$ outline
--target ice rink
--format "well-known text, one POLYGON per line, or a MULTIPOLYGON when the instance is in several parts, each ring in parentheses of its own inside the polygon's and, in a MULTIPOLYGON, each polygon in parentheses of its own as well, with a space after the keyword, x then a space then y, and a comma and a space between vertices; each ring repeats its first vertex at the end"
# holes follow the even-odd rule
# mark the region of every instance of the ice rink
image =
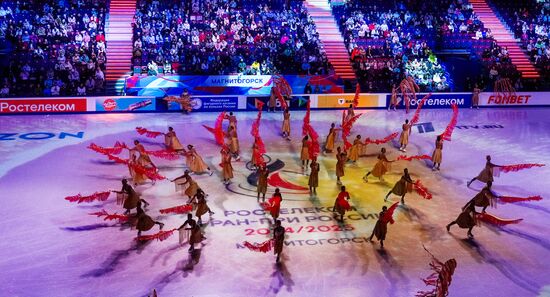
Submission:
MULTIPOLYGON (((360 178, 376 164, 376 155, 382 146, 388 148, 388 159, 395 159, 399 154, 397 142, 367 146, 367 154, 355 164, 348 163, 343 181, 352 197, 350 203, 357 209, 347 213, 343 225, 334 220, 330 211, 337 195, 334 154, 321 154, 318 195, 312 197, 297 186, 307 186, 307 177, 301 173, 299 156, 304 112, 292 111, 292 141, 284 141, 280 135, 282 113, 263 113, 260 132, 265 142, 271 164, 277 162, 279 183, 293 185, 283 189, 282 216, 284 227, 289 227, 281 265, 276 265, 273 253, 255 253, 242 247, 243 241, 262 242, 267 239, 270 226, 255 198, 255 187, 246 179, 253 172, 245 167, 251 156, 252 139, 250 128, 256 112, 237 113, 242 160, 234 163, 235 178, 227 188, 221 181, 219 146, 215 144, 213 136, 202 125, 213 126, 218 113, 170 114, 114 114, 15 116, 0 116, 0 253, 0 296, 148 296, 155 287, 160 297, 177 296, 414 296, 417 291, 428 289, 421 280, 430 274, 430 256, 423 250, 423 245, 440 260, 456 259, 458 265, 454 274, 449 296, 550 296, 550 166, 507 173, 495 178, 493 190, 502 195, 523 197, 541 195, 544 200, 511 204, 500 204, 487 212, 506 219, 524 219, 521 223, 498 228, 484 224, 473 229, 475 239, 467 239, 466 230, 455 226, 447 233, 445 225, 456 218, 462 206, 484 186, 475 181, 469 189, 465 183, 483 169, 486 155, 490 154, 495 164, 541 163, 550 164, 550 109, 525 108, 521 109, 461 109, 452 141, 445 143, 441 171, 431 171, 431 161, 398 161, 382 183, 372 178, 366 183, 360 178), (127 167, 110 161, 104 156, 86 148, 91 142, 108 148, 118 141, 130 144, 137 138, 148 150, 164 149, 162 137, 148 138, 135 132, 137 126, 163 132, 172 125, 183 145, 193 144, 215 173, 211 175, 193 176, 208 195, 207 201, 215 214, 206 219, 203 229, 207 240, 194 253, 187 253, 188 245, 179 246, 177 233, 163 242, 155 241, 140 244, 135 241, 137 231, 126 225, 88 215, 104 209, 110 212, 123 212, 113 195, 104 202, 72 204, 63 197, 121 188, 120 180, 128 175, 127 167), (381 207, 399 200, 395 195, 385 204, 383 198, 400 177, 405 167, 433 193, 433 200, 426 200, 415 193, 407 194, 405 206, 398 207, 395 224, 389 226, 384 250, 375 242, 367 242, 381 207)), ((150 204, 146 213, 165 224, 164 230, 180 227, 186 215, 160 215, 159 209, 185 204, 188 199, 175 192, 173 183, 165 180, 136 187, 150 204)), ((432 154, 436 135, 444 130, 451 117, 452 110, 427 110, 421 112, 420 125, 413 128, 407 155, 432 154)), ((401 111, 369 110, 356 122, 350 138, 358 134, 375 139, 400 131, 404 119, 411 116, 401 111)), ((341 111, 312 111, 312 123, 323 143, 332 122, 341 122, 341 111)), ((162 175, 172 179, 184 173, 184 158, 173 161, 153 158, 162 175)), ((144 234, 157 233, 156 227, 144 234)))

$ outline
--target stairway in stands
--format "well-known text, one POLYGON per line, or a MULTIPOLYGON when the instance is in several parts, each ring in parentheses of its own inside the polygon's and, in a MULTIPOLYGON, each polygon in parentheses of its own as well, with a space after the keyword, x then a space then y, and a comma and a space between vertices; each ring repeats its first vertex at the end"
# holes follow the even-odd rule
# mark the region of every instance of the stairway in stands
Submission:
POLYGON ((136 8, 136 0, 111 0, 110 3, 108 23, 106 27, 107 60, 106 71, 107 93, 111 95, 121 95, 124 89, 125 78, 131 74, 132 51, 133 47, 132 38, 132 23, 136 8))
POLYGON ((514 34, 510 32, 488 4, 486 0, 468 0, 473 7, 473 9, 485 27, 491 29, 494 38, 499 46, 507 47, 511 60, 521 74, 523 78, 532 79, 536 79, 540 77, 538 70, 534 66, 529 59, 529 57, 520 46, 518 40, 514 38, 514 34))
POLYGON ((349 54, 338 26, 332 14, 332 10, 327 0, 306 0, 305 5, 316 26, 322 43, 329 61, 333 66, 337 75, 344 79, 352 80, 356 79, 355 73, 352 67, 349 54))

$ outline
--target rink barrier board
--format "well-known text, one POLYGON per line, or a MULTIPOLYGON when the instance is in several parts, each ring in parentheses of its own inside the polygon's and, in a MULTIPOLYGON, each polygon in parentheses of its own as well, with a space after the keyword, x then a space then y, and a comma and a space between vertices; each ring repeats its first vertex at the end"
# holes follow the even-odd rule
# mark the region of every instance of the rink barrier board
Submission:
MULTIPOLYGON (((148 96, 100 96, 96 97, 48 97, 26 98, 0 98, 0 115, 9 114, 41 114, 64 113, 105 113, 114 112, 118 113, 131 112, 176 112, 181 111, 179 104, 148 96)), ((256 111, 256 102, 260 101, 267 104, 270 98, 269 96, 217 95, 199 96, 191 96, 191 104, 195 112, 244 111, 256 111)), ((533 107, 550 106, 550 92, 518 92, 513 95, 496 94, 487 92, 480 94, 480 107, 533 107)), ((291 110, 305 110, 309 101, 311 109, 327 110, 344 109, 353 103, 354 93, 343 93, 341 94, 294 94, 290 99, 286 101, 291 110)), ((432 93, 425 103, 423 109, 449 108, 454 102, 461 108, 469 108, 472 103, 472 93, 432 93)), ((388 107, 391 97, 390 93, 360 93, 358 109, 384 109, 388 107)), ((416 99, 411 101, 411 109, 416 108, 419 102, 427 93, 418 93, 416 99)), ((280 109, 280 103, 277 99, 276 104, 280 109)), ((402 108, 402 101, 399 107, 402 108)))

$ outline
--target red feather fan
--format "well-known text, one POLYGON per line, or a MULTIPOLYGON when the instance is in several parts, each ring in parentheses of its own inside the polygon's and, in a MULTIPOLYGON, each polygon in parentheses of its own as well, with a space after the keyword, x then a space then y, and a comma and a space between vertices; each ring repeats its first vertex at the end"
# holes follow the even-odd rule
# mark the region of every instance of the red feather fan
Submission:
POLYGON ((365 145, 372 144, 383 144, 388 142, 392 140, 398 136, 400 134, 397 132, 395 132, 382 139, 378 139, 372 140, 370 138, 366 138, 365 142, 364 143, 365 145))
POLYGON ((130 164, 133 170, 140 174, 143 174, 149 178, 149 179, 154 181, 159 180, 163 180, 166 178, 158 173, 155 168, 146 168, 138 164, 130 164))
POLYGON ((71 196, 65 197, 65 200, 67 200, 71 202, 83 203, 83 202, 87 203, 95 201, 103 201, 107 200, 110 194, 110 191, 106 191, 104 192, 95 192, 94 194, 87 196, 81 196, 81 194, 79 194, 75 196, 71 196))
POLYGON ((104 217, 105 222, 106 221, 117 220, 121 223, 128 221, 129 217, 128 216, 116 213, 112 214, 107 213, 106 210, 103 209, 102 211, 98 212, 90 213, 90 215, 94 215, 98 217, 104 217))
POLYGON ((284 98, 285 96, 289 98, 292 94, 292 89, 289 84, 284 77, 280 76, 276 75, 278 76, 273 76, 274 81, 273 84, 273 90, 274 94, 279 101, 281 105, 283 109, 289 108, 284 98))
POLYGON ((224 145, 224 139, 226 135, 226 133, 224 132, 222 127, 223 121, 225 117, 225 111, 219 114, 216 120, 215 124, 215 128, 211 128, 211 127, 205 125, 201 125, 214 135, 216 143, 219 145, 224 145))
POLYGON ((457 263, 455 259, 450 259, 444 263, 440 261, 436 258, 424 247, 425 250, 429 253, 433 260, 429 264, 433 273, 427 277, 423 279, 424 283, 428 286, 434 287, 431 291, 421 291, 417 292, 416 297, 443 297, 448 296, 448 291, 452 281, 452 277, 457 266, 457 263))
POLYGON ((400 160, 409 161, 416 160, 420 160, 431 159, 431 156, 427 155, 419 155, 409 156, 409 157, 405 155, 401 155, 395 160, 399 161, 400 160))
POLYGON ((457 105, 453 103, 452 106, 453 111, 453 115, 449 123, 444 131, 441 135, 441 138, 444 140, 451 141, 451 136, 454 129, 457 123, 458 113, 458 107, 457 105))
POLYGON ((171 214, 169 213, 178 214, 183 214, 189 212, 193 210, 193 205, 191 204, 185 204, 183 205, 177 206, 169 208, 164 209, 160 209, 159 212, 162 214, 171 214))
POLYGON ((353 101, 353 107, 356 108, 359 104, 360 91, 361 91, 360 85, 358 82, 356 85, 356 89, 353 101))
POLYGON ((107 156, 109 160, 114 161, 116 162, 114 163, 123 164, 128 164, 128 160, 119 158, 119 157, 108 154, 105 156, 107 156))
POLYGON ((518 202, 535 201, 539 201, 543 199, 541 196, 520 197, 502 196, 497 196, 498 200, 498 202, 505 203, 514 203, 518 202))
POLYGON ((431 93, 421 99, 418 103, 418 104, 417 108, 413 117, 410 121, 409 123, 411 126, 417 123, 420 118, 420 112, 423 105, 426 101, 431 95, 431 93))
POLYGON ((145 136, 151 138, 155 138, 159 136, 160 135, 165 134, 161 132, 147 130, 146 128, 140 127, 136 127, 136 131, 141 135, 144 135, 145 133, 145 136))
POLYGON ((428 200, 432 199, 432 195, 424 185, 422 184, 420 180, 417 180, 413 185, 414 188, 417 193, 424 198, 428 200))
POLYGON ((352 145, 347 139, 348 136, 350 135, 353 125, 357 119, 363 115, 364 114, 357 114, 348 120, 342 127, 342 136, 345 146, 345 150, 349 149, 352 145))
POLYGON ((117 141, 114 146, 115 147, 102 147, 97 145, 93 143, 90 144, 87 148, 92 150, 101 154, 110 154, 117 155, 121 153, 124 148, 126 148, 126 145, 117 141))
POLYGON ((179 157, 178 153, 176 151, 172 150, 158 150, 156 151, 146 151, 146 153, 155 157, 156 157, 168 160, 177 160, 179 157))
POLYGON ((388 223, 394 224, 393 214, 398 206, 399 202, 395 202, 394 204, 387 209, 382 218, 380 218, 382 222, 386 223, 390 222, 388 223))
POLYGON ((257 151, 254 152, 253 158, 255 158, 255 160, 260 160, 262 161, 258 163, 263 163, 263 156, 266 152, 265 145, 260 135, 259 130, 260 124, 261 122, 262 110, 264 103, 260 101, 257 104, 258 112, 256 120, 253 122, 251 130, 251 134, 255 139, 255 143, 257 147, 257 151))
POLYGON ((487 213, 480 213, 476 215, 477 219, 486 223, 497 226, 503 226, 511 224, 516 224, 520 223, 523 219, 503 219, 487 213))
POLYGON ((546 165, 544 164, 516 164, 514 165, 507 165, 499 167, 498 170, 503 173, 512 172, 516 172, 521 170, 528 169, 534 167, 542 167, 546 165))
POLYGON ((310 153, 313 157, 317 157, 319 155, 320 151, 320 144, 318 138, 319 138, 318 134, 312 126, 311 127, 310 120, 310 104, 308 101, 306 113, 304 117, 303 122, 302 132, 303 136, 307 135, 311 138, 310 153))
POLYGON ((137 237, 136 238, 137 241, 147 241, 154 240, 163 241, 170 237, 177 229, 171 229, 173 230, 164 231, 162 230, 155 234, 149 235, 144 235, 137 237))
POLYGON ((255 252, 259 252, 266 253, 272 250, 274 243, 273 238, 262 243, 257 244, 253 244, 247 241, 246 241, 242 244, 250 250, 255 252))

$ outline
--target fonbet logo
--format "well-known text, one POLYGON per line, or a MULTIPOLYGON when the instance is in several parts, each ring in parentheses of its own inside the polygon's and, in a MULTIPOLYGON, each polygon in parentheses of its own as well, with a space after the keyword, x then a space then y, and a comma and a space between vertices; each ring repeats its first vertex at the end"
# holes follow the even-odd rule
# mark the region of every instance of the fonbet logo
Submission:
POLYGON ((105 100, 104 99, 103 106, 106 111, 112 111, 116 109, 117 108, 117 104, 116 101, 110 98, 105 100))
POLYGON ((338 98, 338 104, 340 105, 344 105, 346 103, 346 99, 344 98, 338 98))
POLYGON ((519 104, 517 105, 525 104, 529 104, 529 100, 530 100, 532 96, 530 95, 508 95, 510 96, 504 95, 491 95, 488 100, 488 104, 505 105, 519 104))
POLYGON ((26 140, 32 141, 35 140, 58 139, 77 138, 82 139, 84 135, 83 131, 75 133, 61 132, 58 133, 54 132, 39 132, 17 133, 0 133, 0 141, 26 140))

